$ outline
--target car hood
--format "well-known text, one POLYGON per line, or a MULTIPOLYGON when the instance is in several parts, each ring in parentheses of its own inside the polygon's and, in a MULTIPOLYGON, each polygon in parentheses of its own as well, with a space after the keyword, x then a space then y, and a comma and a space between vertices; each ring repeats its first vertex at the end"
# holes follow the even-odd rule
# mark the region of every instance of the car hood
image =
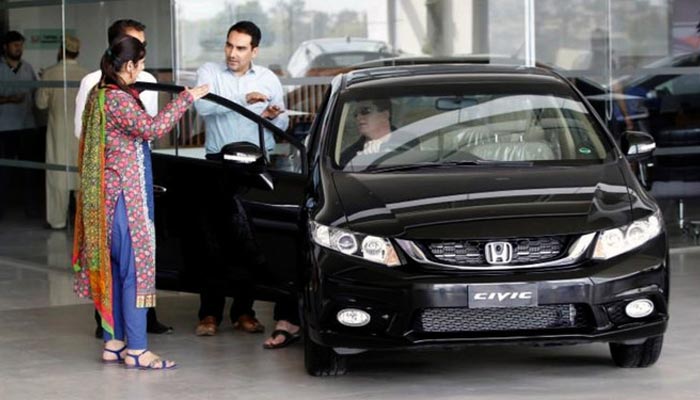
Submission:
POLYGON ((522 168, 501 168, 474 166, 451 168, 437 168, 406 172, 374 173, 333 173, 333 181, 347 220, 348 228, 358 232, 380 236, 419 239, 435 238, 452 239, 475 237, 498 237, 560 235, 593 231, 626 224, 632 220, 630 195, 621 170, 620 162, 570 167, 539 166, 522 168))

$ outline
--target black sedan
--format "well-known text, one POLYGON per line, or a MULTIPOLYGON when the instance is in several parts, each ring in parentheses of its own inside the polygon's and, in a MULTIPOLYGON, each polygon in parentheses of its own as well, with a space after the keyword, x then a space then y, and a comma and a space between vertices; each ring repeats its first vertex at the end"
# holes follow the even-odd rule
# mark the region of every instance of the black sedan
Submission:
MULTIPOLYGON (((638 182, 627 162, 651 156, 654 140, 642 132, 625 132, 619 147, 580 93, 565 79, 546 69, 487 65, 417 65, 358 70, 335 78, 304 145, 253 115, 248 117, 277 134, 277 149, 269 155, 250 143, 232 143, 224 149, 220 162, 169 154, 154 154, 155 184, 161 187, 157 215, 159 285, 170 288, 197 290, 196 282, 214 266, 225 267, 234 292, 235 282, 255 282, 259 298, 273 298, 281 293, 298 293, 304 320, 306 370, 313 375, 343 374, 347 356, 369 350, 495 343, 546 344, 609 342, 612 359, 621 367, 648 367, 659 358, 668 318, 668 246, 659 207, 638 182)), ((210 99, 235 109, 241 108, 210 95, 210 99)))

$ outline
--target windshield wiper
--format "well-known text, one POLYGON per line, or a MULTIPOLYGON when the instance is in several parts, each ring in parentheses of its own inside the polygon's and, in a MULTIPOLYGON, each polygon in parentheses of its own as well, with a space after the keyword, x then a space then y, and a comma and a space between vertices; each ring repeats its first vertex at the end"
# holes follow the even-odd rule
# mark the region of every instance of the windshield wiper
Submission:
POLYGON ((534 162, 528 161, 505 161, 483 160, 464 160, 460 161, 434 162, 424 162, 412 164, 407 164, 376 168, 368 168, 364 172, 377 173, 403 171, 431 168, 441 168, 459 166, 486 166, 509 167, 525 167, 532 166, 534 162))

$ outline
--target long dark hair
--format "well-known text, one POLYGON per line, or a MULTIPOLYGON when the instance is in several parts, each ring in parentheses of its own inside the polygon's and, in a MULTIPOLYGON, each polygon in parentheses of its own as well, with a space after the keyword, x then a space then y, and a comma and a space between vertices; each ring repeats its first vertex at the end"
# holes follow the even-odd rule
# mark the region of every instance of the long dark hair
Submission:
POLYGON ((136 64, 145 57, 146 53, 145 46, 137 39, 130 36, 119 36, 106 51, 101 60, 101 70, 102 74, 100 84, 100 88, 110 84, 116 85, 125 92, 130 93, 128 85, 117 75, 124 65, 131 61, 136 64))

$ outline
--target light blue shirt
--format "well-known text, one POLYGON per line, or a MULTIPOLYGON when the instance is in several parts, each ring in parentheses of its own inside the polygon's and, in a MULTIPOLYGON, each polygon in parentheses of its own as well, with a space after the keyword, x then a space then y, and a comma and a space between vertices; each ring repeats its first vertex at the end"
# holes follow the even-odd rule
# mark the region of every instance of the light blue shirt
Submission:
MULTIPOLYGON (((8 85, 0 84, 0 96, 8 96, 20 94, 24 95, 23 101, 19 103, 12 103, 0 104, 0 131, 9 131, 35 128, 35 123, 33 111, 34 100, 33 95, 35 89, 16 87, 8 85)), ((0 82, 4 82, 34 81, 37 79, 34 70, 30 64, 23 60, 19 68, 16 73, 9 67, 4 58, 0 57, 0 82)))
MULTIPOLYGON (((277 76, 267 68, 251 64, 251 68, 241 76, 235 75, 224 62, 216 63, 209 62, 200 67, 197 72, 197 85, 209 84, 211 92, 244 106, 253 112, 259 115, 270 105, 276 105, 285 110, 282 86, 277 76), (246 104, 246 94, 252 92, 259 92, 268 97, 270 101, 246 104)), ((204 118, 206 128, 205 149, 207 154, 218 153, 224 145, 232 142, 245 141, 259 145, 258 125, 250 120, 231 110, 207 100, 198 100, 195 104, 196 111, 204 118)), ((270 121, 282 130, 286 130, 290 121, 286 113, 282 113, 270 121)), ((270 150, 274 149, 275 143, 274 136, 268 129, 264 130, 266 148, 270 150)))

